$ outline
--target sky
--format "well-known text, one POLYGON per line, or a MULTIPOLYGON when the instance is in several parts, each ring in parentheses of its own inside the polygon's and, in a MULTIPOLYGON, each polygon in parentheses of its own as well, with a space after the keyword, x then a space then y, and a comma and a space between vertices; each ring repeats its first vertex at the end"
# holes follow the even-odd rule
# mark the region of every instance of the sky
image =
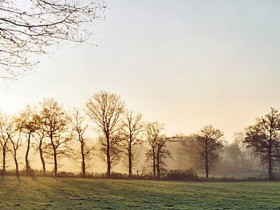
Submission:
POLYGON ((88 99, 95 93, 104 90, 121 96, 128 108, 141 113, 146 121, 158 121, 165 125, 165 133, 169 135, 194 133, 200 130, 203 126, 211 124, 225 133, 225 140, 231 141, 235 132, 240 132, 250 125, 254 124, 256 118, 264 115, 270 111, 270 107, 280 109, 280 38, 280 2, 276 0, 234 0, 230 1, 218 0, 160 0, 108 0, 105 20, 97 20, 92 27, 94 34, 89 41, 99 46, 86 45, 62 44, 54 53, 40 57, 40 62, 30 74, 19 78, 15 81, 0 81, 0 108, 5 112, 11 114, 23 109, 27 103, 36 105, 44 98, 53 97, 67 109, 75 106, 83 108, 88 99))

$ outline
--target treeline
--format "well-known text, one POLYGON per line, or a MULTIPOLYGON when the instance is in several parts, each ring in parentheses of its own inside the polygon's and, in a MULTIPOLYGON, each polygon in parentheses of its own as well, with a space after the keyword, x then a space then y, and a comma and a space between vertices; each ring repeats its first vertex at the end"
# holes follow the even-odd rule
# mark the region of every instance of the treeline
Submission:
POLYGON ((252 164, 256 162, 267 168, 269 180, 275 179, 274 172, 279 167, 280 159, 280 115, 277 110, 272 108, 270 113, 256 120, 256 124, 245 129, 245 134, 240 134, 232 144, 226 144, 223 132, 210 125, 203 127, 198 133, 187 136, 178 135, 174 136, 167 136, 163 134, 164 129, 163 125, 157 122, 144 122, 142 114, 126 109, 124 103, 119 96, 106 92, 100 92, 93 95, 86 104, 84 109, 80 110, 76 108, 67 113, 60 104, 52 98, 44 100, 36 106, 28 106, 19 114, 15 116, 8 116, 2 113, 0 115, 0 140, 2 155, 2 175, 7 174, 7 158, 12 157, 15 167, 15 172, 18 176, 22 173, 29 175, 35 174, 29 157, 31 149, 35 150, 38 155, 41 166, 42 176, 51 173, 54 177, 59 175, 58 170, 61 162, 66 158, 80 162, 81 176, 86 177, 90 168, 90 160, 98 157, 93 156, 93 152, 98 150, 101 158, 107 164, 106 177, 112 177, 112 168, 121 162, 125 162, 127 166, 127 177, 140 176, 139 171, 133 171, 138 166, 137 158, 140 150, 145 156, 145 164, 148 169, 145 173, 141 171, 141 176, 149 176, 154 178, 171 177, 176 178, 196 177, 202 171, 207 179, 213 171, 237 169, 247 169, 252 168, 252 164), (19 168, 19 149, 24 149, 24 168, 22 172, 19 168), (168 170, 168 162, 171 159, 178 161, 177 170, 168 170), (46 162, 51 160, 53 167, 51 172, 46 170, 46 162), (179 148, 174 150, 174 144, 179 148))

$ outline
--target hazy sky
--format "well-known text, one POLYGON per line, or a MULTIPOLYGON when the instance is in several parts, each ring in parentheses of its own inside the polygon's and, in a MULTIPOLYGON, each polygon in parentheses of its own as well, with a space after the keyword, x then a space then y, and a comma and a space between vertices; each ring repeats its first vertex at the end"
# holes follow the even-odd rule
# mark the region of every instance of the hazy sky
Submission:
POLYGON ((104 90, 115 93, 121 96, 129 108, 142 113, 146 121, 158 121, 165 124, 167 134, 172 135, 178 133, 190 134, 197 131, 207 124, 212 124, 226 133, 227 140, 231 140, 234 132, 241 131, 246 127, 255 122, 255 118, 269 112, 270 106, 280 110, 280 11, 280 1, 234 0, 229 1, 177 0, 112 0, 107 2, 109 8, 106 12, 106 19, 97 21, 93 27, 95 34, 91 41, 99 46, 82 45, 77 47, 70 45, 60 47, 57 53, 40 58, 41 63, 36 67, 36 71, 14 82, 7 82, 1 81, 0 98, 0 107, 5 111, 11 113, 25 107, 26 103, 36 104, 44 97, 53 97, 68 108, 74 106, 83 107, 90 96, 99 91, 104 90))

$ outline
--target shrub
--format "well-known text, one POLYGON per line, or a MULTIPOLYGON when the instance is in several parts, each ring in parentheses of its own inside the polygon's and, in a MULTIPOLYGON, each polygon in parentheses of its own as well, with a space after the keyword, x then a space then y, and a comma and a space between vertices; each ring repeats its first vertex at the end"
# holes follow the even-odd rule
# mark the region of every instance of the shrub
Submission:
POLYGON ((198 175, 197 174, 193 168, 189 168, 191 169, 183 170, 169 170, 167 173, 166 178, 170 180, 194 180, 198 179, 198 175))

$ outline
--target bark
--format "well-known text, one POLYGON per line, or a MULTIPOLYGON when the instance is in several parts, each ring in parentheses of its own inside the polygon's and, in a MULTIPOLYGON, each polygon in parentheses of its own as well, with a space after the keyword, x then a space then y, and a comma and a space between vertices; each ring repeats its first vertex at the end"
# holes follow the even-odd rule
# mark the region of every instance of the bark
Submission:
POLYGON ((19 176, 19 169, 18 165, 17 156, 16 150, 14 150, 14 158, 16 169, 16 175, 19 176))
POLYGON ((153 176, 155 179, 156 175, 156 161, 155 148, 152 148, 153 162, 153 176))
POLYGON ((160 179, 160 146, 158 146, 157 153, 157 160, 156 164, 157 172, 157 178, 160 179))
POLYGON ((129 177, 132 177, 132 151, 130 150, 132 150, 131 146, 131 142, 129 145, 128 152, 128 159, 129 173, 129 177))
POLYGON ((208 150, 208 141, 206 138, 205 147, 205 169, 206 177, 208 180, 209 174, 209 165, 208 150))
POLYGON ((42 141, 40 141, 39 145, 39 149, 40 157, 42 165, 43 171, 43 175, 46 175, 46 170, 45 161, 43 156, 42 141))
POLYGON ((107 177, 110 177, 111 175, 111 163, 110 148, 110 135, 108 134, 106 134, 106 139, 107 145, 106 150, 107 166, 107 177))
POLYGON ((26 174, 30 174, 29 173, 31 169, 28 158, 30 149, 31 137, 31 133, 29 133, 28 136, 27 143, 27 147, 25 156, 26 170, 26 174))
POLYGON ((84 146, 84 142, 81 142, 81 151, 82 161, 81 165, 82 169, 82 176, 85 177, 86 173, 86 166, 85 161, 84 146))
POLYGON ((5 142, 2 153, 3 163, 2 164, 3 168, 3 172, 2 172, 4 176, 6 173, 6 144, 5 142))
POLYGON ((268 168, 269 176, 269 180, 273 180, 272 165, 272 139, 270 134, 269 143, 268 158, 268 168))

